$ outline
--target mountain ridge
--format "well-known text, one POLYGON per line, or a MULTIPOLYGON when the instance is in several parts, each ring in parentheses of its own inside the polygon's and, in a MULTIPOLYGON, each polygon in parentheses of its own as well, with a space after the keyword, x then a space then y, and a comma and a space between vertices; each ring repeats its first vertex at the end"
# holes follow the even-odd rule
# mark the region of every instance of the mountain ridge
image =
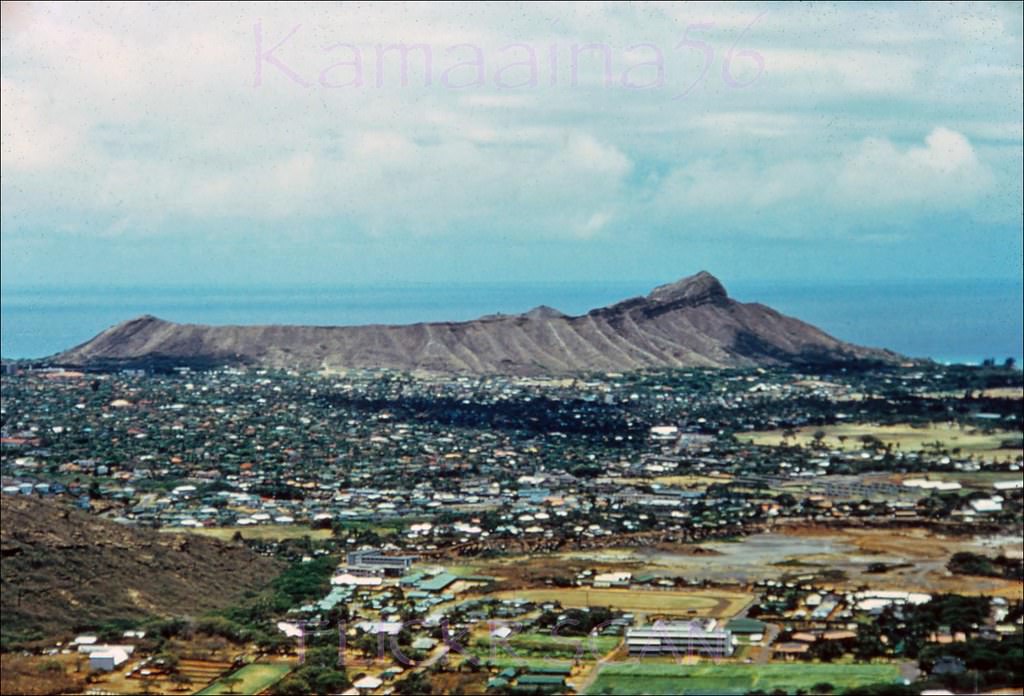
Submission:
POLYGON ((0 497, 3 523, 0 527, 0 565, 4 590, 0 595, 4 620, 2 633, 5 643, 65 636, 80 628, 108 621, 203 614, 241 600, 247 591, 259 590, 282 570, 282 564, 242 546, 196 535, 169 534, 121 524, 82 511, 52 499, 6 494, 0 497))
POLYGON ((427 322, 399 325, 376 324, 355 326, 239 325, 211 326, 170 322, 148 314, 119 323, 80 345, 48 359, 51 364, 82 367, 147 366, 176 363, 196 366, 245 365, 307 369, 336 368, 387 368, 456 373, 559 374, 599 370, 617 371, 658 367, 738 367, 762 365, 862 361, 894 362, 903 358, 892 352, 845 343, 802 321, 781 314, 762 304, 733 301, 720 281, 705 270, 656 288, 646 295, 629 298, 573 317, 544 304, 521 314, 494 314, 467 321, 427 322))

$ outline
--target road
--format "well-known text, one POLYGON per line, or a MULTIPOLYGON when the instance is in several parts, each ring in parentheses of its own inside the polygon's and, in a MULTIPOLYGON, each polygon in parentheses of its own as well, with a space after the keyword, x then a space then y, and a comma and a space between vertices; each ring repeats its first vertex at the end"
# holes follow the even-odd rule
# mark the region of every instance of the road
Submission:
POLYGON ((434 665, 444 658, 450 651, 450 647, 446 644, 442 643, 436 647, 427 658, 418 664, 415 668, 416 671, 424 670, 434 665))
POLYGON ((756 664, 767 664, 771 659, 773 652, 772 645, 781 631, 780 626, 773 624, 767 624, 767 630, 762 641, 763 646, 753 649, 757 652, 751 656, 756 664))
POLYGON ((567 682, 575 687, 575 693, 584 695, 596 679, 602 665, 614 661, 614 657, 618 654, 623 647, 623 643, 619 643, 614 649, 602 657, 592 666, 585 679, 581 682, 575 683, 575 678, 568 679, 567 682))

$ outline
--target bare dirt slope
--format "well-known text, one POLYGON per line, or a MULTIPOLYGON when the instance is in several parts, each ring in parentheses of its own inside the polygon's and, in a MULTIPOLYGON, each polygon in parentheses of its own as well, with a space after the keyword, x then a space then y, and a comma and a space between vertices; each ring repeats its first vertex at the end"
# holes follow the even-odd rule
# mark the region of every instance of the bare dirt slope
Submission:
POLYGON ((1 497, 0 552, 2 627, 4 642, 56 637, 84 627, 118 619, 196 615, 237 601, 246 590, 260 588, 279 573, 280 565, 243 547, 203 537, 170 535, 119 525, 50 500, 6 495, 1 497))
POLYGON ((246 364, 307 369, 330 368, 386 368, 448 372, 523 374, 563 374, 590 370, 621 371, 653 367, 734 367, 861 360, 897 361, 895 353, 847 344, 805 323, 755 303, 740 303, 730 298, 719 280, 703 271, 638 297, 573 317, 544 306, 520 315, 496 315, 467 322, 339 327, 291 326, 212 326, 170 323, 148 315, 114 326, 88 342, 51 358, 52 363, 74 366, 246 364))

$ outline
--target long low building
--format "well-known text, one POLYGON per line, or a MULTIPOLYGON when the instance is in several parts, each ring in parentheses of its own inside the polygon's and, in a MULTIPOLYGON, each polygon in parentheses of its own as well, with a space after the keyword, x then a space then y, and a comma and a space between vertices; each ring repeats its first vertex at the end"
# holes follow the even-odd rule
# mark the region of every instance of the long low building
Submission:
POLYGON ((630 655, 645 656, 666 655, 701 655, 717 657, 730 656, 733 651, 732 633, 728 630, 713 628, 714 624, 703 624, 697 621, 685 622, 660 622, 651 626, 627 629, 626 642, 630 655))
POLYGON ((389 575, 403 575, 418 558, 414 555, 402 555, 388 556, 375 549, 348 552, 347 557, 347 562, 350 572, 356 573, 363 571, 379 571, 389 575))

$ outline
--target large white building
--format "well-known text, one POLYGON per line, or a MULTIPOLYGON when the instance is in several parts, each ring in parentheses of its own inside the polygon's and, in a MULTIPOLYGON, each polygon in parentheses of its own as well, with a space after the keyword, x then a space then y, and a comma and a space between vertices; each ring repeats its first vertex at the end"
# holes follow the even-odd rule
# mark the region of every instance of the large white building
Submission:
POLYGON ((733 651, 732 633, 728 630, 715 628, 715 622, 702 623, 698 621, 679 621, 675 622, 659 622, 650 626, 627 629, 626 642, 630 655, 644 656, 667 655, 703 655, 713 657, 730 656, 733 651))
POLYGON ((418 557, 414 555, 402 555, 388 556, 375 549, 348 552, 347 557, 347 562, 350 572, 366 570, 370 571, 374 570, 383 572, 390 575, 400 575, 408 570, 418 557))

